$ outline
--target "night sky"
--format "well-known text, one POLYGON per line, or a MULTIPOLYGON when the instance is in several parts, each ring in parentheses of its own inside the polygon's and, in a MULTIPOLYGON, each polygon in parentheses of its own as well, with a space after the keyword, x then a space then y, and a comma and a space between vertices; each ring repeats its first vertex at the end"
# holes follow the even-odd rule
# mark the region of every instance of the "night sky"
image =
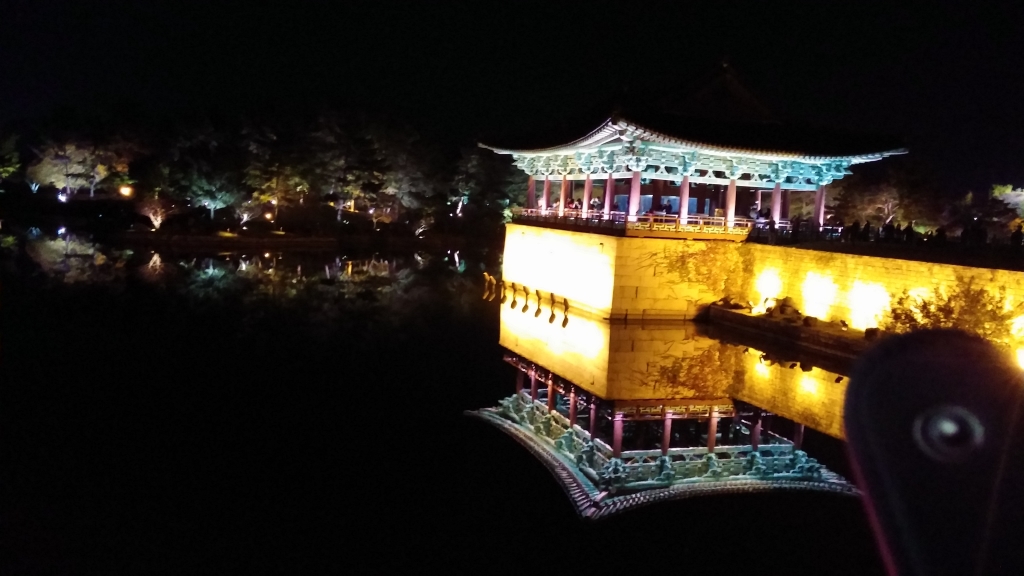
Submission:
POLYGON ((243 5, 154 0, 135 2, 7 0, 0 14, 0 121, 25 121, 65 107, 164 120, 199 111, 282 114, 324 107, 382 112, 408 119, 440 142, 467 141, 504 134, 537 133, 601 115, 623 100, 690 92, 708 81, 725 58, 745 85, 780 119, 903 136, 915 157, 932 168, 942 184, 951 188, 984 190, 994 183, 1024 183, 1024 3, 972 3, 818 2, 754 3, 708 2, 709 9, 694 9, 691 2, 385 2, 253 2, 243 5))

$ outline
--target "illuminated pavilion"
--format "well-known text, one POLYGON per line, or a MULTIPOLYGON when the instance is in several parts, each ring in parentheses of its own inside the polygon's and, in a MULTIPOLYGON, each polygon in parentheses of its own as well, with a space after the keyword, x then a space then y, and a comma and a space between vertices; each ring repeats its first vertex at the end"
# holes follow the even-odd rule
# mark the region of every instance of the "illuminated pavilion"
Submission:
POLYGON ((784 226, 788 219, 788 200, 790 191, 814 192, 813 220, 818 227, 825 222, 826 186, 851 173, 851 167, 905 152, 898 144, 875 137, 790 128, 776 123, 742 123, 710 122, 680 115, 631 113, 611 117, 584 136, 566 143, 534 148, 515 148, 481 145, 497 153, 512 156, 516 166, 529 176, 526 207, 516 215, 521 219, 565 220, 582 225, 621 222, 626 229, 676 232, 683 237, 702 238, 701 232, 744 237, 756 219, 750 216, 756 212, 784 226), (582 183, 581 210, 570 209, 571 201, 578 196, 576 183, 582 183), (767 206, 762 209, 762 192, 771 191, 767 206), (552 188, 557 184, 558 196, 552 198, 552 188))

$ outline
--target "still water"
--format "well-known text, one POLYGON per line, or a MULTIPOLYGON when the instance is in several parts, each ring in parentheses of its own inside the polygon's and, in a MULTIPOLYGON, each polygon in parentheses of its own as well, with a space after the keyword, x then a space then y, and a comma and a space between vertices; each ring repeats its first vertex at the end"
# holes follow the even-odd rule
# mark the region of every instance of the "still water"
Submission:
POLYGON ((239 573, 414 570, 521 572, 527 564, 565 572, 703 565, 706 559, 768 571, 866 574, 882 572, 857 499, 799 493, 719 496, 649 507, 593 524, 581 523, 549 472, 511 439, 462 413, 494 403, 514 390, 515 372, 502 358, 532 340, 550 342, 558 353, 550 358, 594 371, 592 384, 629 395, 653 385, 672 390, 670 383, 623 379, 613 363, 591 362, 593 354, 620 354, 628 343, 648 342, 656 353, 698 356, 709 386, 721 384, 733 396, 820 430, 806 439, 807 450, 841 455, 839 414, 832 408, 842 394, 829 371, 791 369, 779 358, 758 381, 762 357, 699 327, 613 332, 571 321, 558 337, 520 325, 517 343, 509 341, 509 319, 498 301, 483 300, 483 271, 496 272, 492 254, 208 254, 164 256, 154 252, 119 254, 101 247, 67 255, 47 246, 3 256, 0 289, 0 377, 3 383, 2 424, 4 539, 15 553, 4 554, 1 572, 239 573))

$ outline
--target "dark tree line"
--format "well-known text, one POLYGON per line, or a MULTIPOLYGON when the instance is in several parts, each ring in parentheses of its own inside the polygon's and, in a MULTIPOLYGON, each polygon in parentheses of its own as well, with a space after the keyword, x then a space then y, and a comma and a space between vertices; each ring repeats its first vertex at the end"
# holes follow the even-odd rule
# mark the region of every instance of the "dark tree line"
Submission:
POLYGON ((443 222, 477 220, 498 224, 507 217, 508 209, 523 202, 527 180, 507 159, 468 144, 458 153, 440 151, 407 125, 389 119, 353 117, 326 112, 305 120, 290 119, 270 122, 204 120, 160 130, 139 131, 68 126, 25 129, 20 136, 0 131, 0 189, 48 200, 75 203, 95 196, 133 201, 156 229, 176 214, 189 213, 194 221, 201 210, 210 220, 227 221, 241 226, 258 221, 276 224, 285 217, 330 213, 337 222, 364 218, 376 227, 382 223, 402 223, 420 231, 443 222))

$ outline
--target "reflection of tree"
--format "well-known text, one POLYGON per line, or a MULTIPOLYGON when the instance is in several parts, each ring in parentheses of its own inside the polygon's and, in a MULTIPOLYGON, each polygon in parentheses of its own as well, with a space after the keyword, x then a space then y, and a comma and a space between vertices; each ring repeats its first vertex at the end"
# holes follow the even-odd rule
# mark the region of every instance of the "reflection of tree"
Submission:
POLYGON ((659 252, 651 252, 641 257, 641 268, 653 267, 659 272, 663 270, 676 275, 682 282, 691 282, 702 285, 713 294, 732 293, 742 293, 737 284, 739 278, 745 276, 739 272, 743 269, 743 259, 736 243, 725 242, 679 241, 659 252))
POLYGON ((99 246, 72 238, 48 240, 44 239, 28 241, 25 246, 26 253, 40 268, 44 275, 69 283, 102 283, 123 278, 125 259, 131 253, 109 250, 104 252, 99 246))
POLYGON ((661 390, 667 395, 686 398, 719 398, 727 395, 727 391, 734 381, 734 373, 739 365, 741 353, 733 347, 716 343, 697 354, 690 356, 663 355, 655 367, 645 372, 637 371, 635 375, 640 385, 652 387, 656 391, 661 390))

